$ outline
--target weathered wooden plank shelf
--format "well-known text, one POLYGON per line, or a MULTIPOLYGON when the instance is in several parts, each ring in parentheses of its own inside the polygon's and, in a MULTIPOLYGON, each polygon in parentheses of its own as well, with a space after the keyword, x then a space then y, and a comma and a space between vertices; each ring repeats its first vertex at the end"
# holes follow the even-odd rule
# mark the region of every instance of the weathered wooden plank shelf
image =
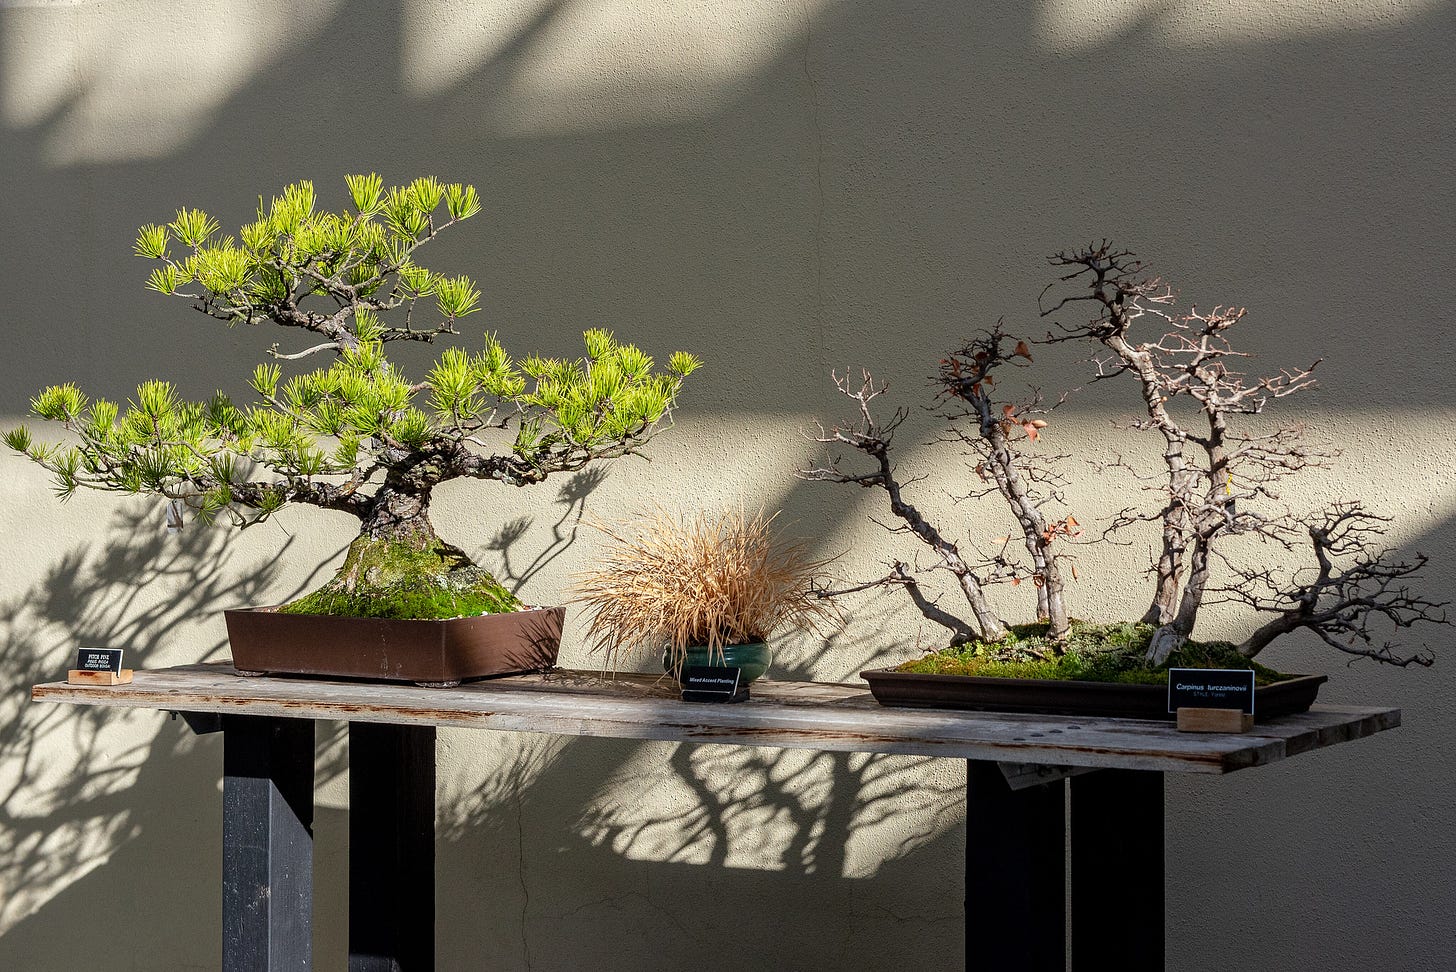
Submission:
POLYGON ((571 735, 960 758, 1030 765, 1218 774, 1270 763, 1305 752, 1368 736, 1400 725, 1398 708, 1317 705, 1307 713, 1275 719, 1243 734, 1187 734, 1159 721, 889 708, 878 705, 862 685, 808 682, 755 682, 750 702, 729 705, 681 703, 671 682, 651 676, 565 671, 481 681, 449 689, 304 678, 241 678, 224 662, 136 672, 131 684, 101 687, 53 682, 33 687, 35 701, 266 717, 472 728, 571 735))

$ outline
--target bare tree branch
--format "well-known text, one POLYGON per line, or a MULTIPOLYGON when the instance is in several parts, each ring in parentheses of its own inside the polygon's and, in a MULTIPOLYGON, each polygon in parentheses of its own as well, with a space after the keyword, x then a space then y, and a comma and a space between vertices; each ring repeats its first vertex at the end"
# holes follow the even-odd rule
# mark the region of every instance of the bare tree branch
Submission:
POLYGON ((882 587, 900 586, 904 588, 914 604, 925 618, 949 630, 953 636, 949 645, 954 646, 966 643, 975 637, 975 632, 960 619, 942 609, 933 601, 927 598, 906 564, 900 561, 893 561, 891 572, 883 577, 835 590, 813 590, 814 596, 826 599, 882 587))
MULTIPOLYGON (((1402 653, 1396 644, 1376 638, 1376 628, 1448 623, 1443 604, 1412 591, 1408 585, 1428 562, 1423 554, 1403 559, 1372 545, 1386 521, 1354 503, 1338 503, 1311 517, 1294 518, 1279 498, 1282 480, 1308 469, 1324 467, 1335 453, 1307 444, 1303 425, 1244 427, 1271 403, 1314 387, 1317 362, 1256 377, 1243 370, 1250 355, 1230 344, 1229 334, 1247 315, 1241 306, 1177 309, 1175 292, 1134 258, 1105 241, 1051 257, 1061 276, 1038 299, 1042 317, 1087 309, 1085 323, 1055 323, 1042 344, 1086 341, 1098 346, 1093 381, 1128 375, 1137 382, 1143 408, 1131 427, 1160 435, 1162 469, 1152 477, 1117 457, 1099 468, 1124 470, 1158 498, 1149 509, 1131 505, 1115 513, 1102 531, 1104 541, 1132 527, 1156 523, 1161 536, 1149 571, 1155 578, 1155 593, 1142 621, 1157 625, 1145 660, 1159 666, 1190 638, 1206 601, 1234 601, 1273 616, 1239 647, 1251 657, 1281 634, 1306 629, 1346 654, 1398 665, 1430 665, 1431 652, 1402 653), (1228 537, 1256 537, 1289 551, 1311 543, 1316 566, 1288 573, 1269 567, 1231 566, 1234 583, 1214 587, 1214 565, 1227 562, 1228 537), (1151 337, 1133 331, 1152 323, 1151 337)), ((1039 609, 1054 642, 1070 631, 1061 564, 1063 544, 1082 532, 1073 516, 1056 517, 1067 483, 1052 457, 1033 450, 1047 425, 1046 408, 1039 390, 1018 401, 998 396, 999 369, 1029 365, 1032 352, 999 323, 942 360, 936 377, 940 415, 952 424, 933 441, 959 444, 980 483, 951 497, 957 502, 998 493, 1012 511, 1031 564, 1016 564, 1008 553, 1016 533, 998 539, 1000 549, 970 557, 905 499, 890 458, 892 439, 907 413, 900 409, 884 425, 876 422, 871 404, 886 389, 864 371, 858 386, 835 374, 836 387, 858 407, 854 421, 818 431, 814 441, 858 452, 872 460, 868 468, 846 469, 841 454, 799 476, 886 490, 895 521, 877 523, 893 533, 911 533, 937 553, 934 569, 956 576, 985 641, 997 641, 1008 629, 985 603, 986 586, 1033 580, 1039 609)), ((904 587, 924 616, 967 638, 972 629, 923 597, 911 571, 898 561, 891 573, 833 594, 890 586, 904 587)))
MULTIPOLYGON (((1213 554, 1221 537, 1251 532, 1277 539, 1288 529, 1282 517, 1258 513, 1251 508, 1256 500, 1276 498, 1271 485, 1279 479, 1321 463, 1325 455, 1302 444, 1300 427, 1285 428, 1264 436, 1250 436, 1230 427, 1230 416, 1260 414, 1270 400, 1286 397, 1313 386, 1313 367, 1284 370, 1270 377, 1249 378, 1232 365, 1249 356, 1231 347, 1226 333, 1246 316, 1243 308, 1219 306, 1205 313, 1194 307, 1183 313, 1174 312, 1174 293, 1157 278, 1144 278, 1142 265, 1106 242, 1053 256, 1051 264, 1068 269, 1061 282, 1077 282, 1087 288, 1043 309, 1043 317, 1079 302, 1090 302, 1096 315, 1085 325, 1063 326, 1046 341, 1095 340, 1112 352, 1112 358, 1098 362, 1098 379, 1129 372, 1138 380, 1147 417, 1134 427, 1157 430, 1163 439, 1165 503, 1161 504, 1162 544, 1155 566, 1157 582, 1153 601, 1143 620, 1161 625, 1149 648, 1149 661, 1159 665, 1191 635, 1209 583, 1213 554), (1197 408, 1202 429, 1190 429, 1173 416, 1170 403, 1184 398, 1197 408), (1164 330, 1155 339, 1138 342, 1131 336, 1132 324, 1145 316, 1158 322, 1164 330)), ((1114 529, 1142 520, 1125 513, 1114 520, 1114 529)))
POLYGON ((884 426, 877 424, 871 410, 871 402, 885 391, 885 385, 876 385, 869 371, 862 371, 859 388, 852 387, 848 374, 833 376, 837 389, 857 405, 858 417, 852 424, 836 426, 826 432, 821 428, 815 441, 852 448, 873 460, 873 469, 863 473, 841 472, 839 456, 831 459, 827 465, 802 471, 797 475, 807 480, 851 483, 864 487, 879 487, 887 492, 892 513, 903 522, 905 528, 937 553, 944 568, 953 574, 974 615, 982 637, 988 641, 999 641, 1009 633, 1004 623, 989 605, 980 579, 962 557, 956 544, 948 539, 902 496, 902 484, 896 478, 889 454, 894 432, 907 415, 902 409, 884 426))
POLYGON ((1225 598, 1274 616, 1239 645, 1239 652, 1252 658, 1277 637, 1300 629, 1310 630, 1328 644, 1345 653, 1403 667, 1412 664, 1430 666, 1433 655, 1425 648, 1412 654, 1398 654, 1396 644, 1377 640, 1371 625, 1380 621, 1397 630, 1421 624, 1449 624, 1445 604, 1412 592, 1406 582, 1418 578, 1429 559, 1421 553, 1402 561, 1390 551, 1377 551, 1374 544, 1390 520, 1367 511, 1359 503, 1340 503, 1307 519, 1304 523, 1316 566, 1289 575, 1266 568, 1234 568, 1235 582, 1216 590, 1225 598))
MULTIPOLYGON (((1064 597, 1065 586, 1053 547, 1054 540, 1076 528, 1075 520, 1051 524, 1041 510, 1045 499, 1032 491, 1039 475, 1013 442, 1013 432, 1028 443, 1035 443, 1048 422, 1033 416, 1033 410, 1040 402, 1040 395, 1034 392, 1030 403, 998 405, 992 397, 997 367, 1032 362, 1030 350, 1025 342, 1013 340, 1000 322, 942 361, 939 376, 942 397, 964 403, 974 424, 974 438, 963 434, 962 439, 975 445, 982 459, 975 470, 984 480, 988 475, 1012 510, 1033 563, 1039 618, 1049 621, 1048 636, 1055 642, 1064 642, 1070 634, 1070 619, 1064 597)), ((953 413, 945 416, 953 421, 961 416, 953 413)))

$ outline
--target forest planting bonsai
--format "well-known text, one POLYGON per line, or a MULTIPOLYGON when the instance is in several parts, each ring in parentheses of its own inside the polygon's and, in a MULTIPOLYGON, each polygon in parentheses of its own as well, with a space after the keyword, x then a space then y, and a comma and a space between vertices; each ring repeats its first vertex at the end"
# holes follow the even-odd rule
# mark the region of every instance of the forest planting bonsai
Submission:
POLYGON ((949 427, 941 442, 969 455, 971 498, 1000 498, 999 516, 978 506, 980 535, 960 542, 911 502, 893 461, 892 442, 906 410, 881 423, 873 412, 886 387, 865 371, 858 382, 836 375, 836 385, 857 407, 853 420, 820 431, 817 440, 862 458, 852 469, 840 453, 801 477, 880 490, 896 523, 891 530, 913 536, 934 558, 930 567, 952 577, 964 610, 954 610, 926 590, 926 571, 895 559, 888 574, 853 589, 900 586, 924 617, 946 631, 944 648, 901 667, 916 673, 1163 683, 1169 666, 1254 668, 1264 684, 1283 677, 1254 660, 1279 636, 1306 630, 1345 654, 1400 666, 1432 664, 1429 650, 1404 651, 1379 632, 1447 622, 1443 606, 1411 588, 1428 559, 1419 552, 1407 557, 1376 547, 1388 520, 1351 500, 1301 515, 1281 507, 1278 483, 1329 458, 1305 441, 1302 426, 1250 425, 1271 403, 1313 386, 1313 365, 1259 378, 1244 374, 1228 333, 1246 314, 1240 307, 1179 310, 1173 289, 1106 242, 1052 257, 1062 276, 1043 293, 1041 315, 1056 322, 1041 344, 1080 342, 1093 346, 1096 380, 1122 380, 1136 390, 1143 413, 1132 427, 1155 438, 1162 470, 1150 479, 1118 461, 1156 497, 1151 508, 1127 507, 1110 518, 1104 538, 1147 524, 1158 532, 1152 603, 1138 619, 1097 624, 1074 619, 1068 600, 1068 574, 1077 575, 1067 547, 1084 538, 1084 526, 1065 508, 1066 458, 1045 452, 1049 416, 1057 406, 1034 391, 1017 400, 999 397, 1009 370, 1032 365, 1032 345, 996 325, 942 360, 933 382, 937 407, 949 427), (1214 598, 1244 605, 1261 619, 1240 643, 1194 640, 1200 609, 1214 598), (1035 620, 1011 624, 994 610, 985 592, 993 584, 1023 585, 1035 601, 1035 620), (1277 564, 1244 562, 1228 547, 1234 537, 1258 538, 1277 564), (1084 309, 1092 313, 1086 321, 1059 321, 1084 309), (1297 554, 1303 565, 1281 566, 1297 554))
POLYGON ((589 634, 612 668, 624 656, 640 650, 663 656, 665 668, 677 676, 684 665, 741 667, 745 683, 762 675, 773 659, 767 643, 772 634, 788 630, 809 631, 833 619, 833 610, 818 594, 824 562, 815 559, 800 545, 783 541, 773 528, 774 517, 748 516, 742 510, 679 516, 661 510, 633 519, 632 526, 597 524, 609 541, 593 568, 583 573, 576 584, 577 598, 592 610, 589 634))
POLYGON ((246 527, 292 503, 338 511, 357 517, 360 527, 337 574, 320 589, 278 610, 286 613, 397 619, 437 619, 516 611, 522 602, 462 550, 438 536, 429 516, 434 489, 452 479, 473 478, 522 488, 593 462, 634 453, 666 423, 684 378, 701 364, 690 353, 675 352, 663 370, 643 351, 599 329, 584 332, 585 355, 574 359, 532 355, 516 360, 493 334, 474 353, 451 347, 418 380, 405 376, 385 354, 394 342, 436 342, 478 309, 480 294, 469 277, 440 275, 417 261, 417 251, 443 231, 481 212, 475 188, 425 177, 390 189, 372 174, 345 178, 353 206, 337 212, 316 209, 312 183, 289 185, 234 235, 221 235, 219 223, 200 209, 181 209, 170 223, 142 227, 135 252, 155 264, 147 285, 231 326, 272 324, 300 340, 292 348, 274 344, 250 381, 257 400, 240 406, 220 392, 204 403, 184 401, 169 381, 147 381, 127 404, 89 398, 72 383, 47 387, 31 401, 35 415, 64 424, 74 435, 69 443, 41 443, 23 426, 6 433, 6 444, 52 472, 62 499, 82 488, 164 496, 174 526, 188 510, 205 522, 223 515, 246 527), (317 357, 324 365, 284 378, 284 366, 317 357))

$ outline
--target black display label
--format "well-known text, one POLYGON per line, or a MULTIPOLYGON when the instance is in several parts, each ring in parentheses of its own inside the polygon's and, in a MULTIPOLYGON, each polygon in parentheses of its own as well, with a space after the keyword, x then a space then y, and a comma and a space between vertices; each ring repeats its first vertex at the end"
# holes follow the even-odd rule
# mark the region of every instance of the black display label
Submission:
POLYGON ((95 648, 80 648, 78 652, 75 668, 82 671, 112 672, 120 673, 122 669, 122 661, 123 649, 95 648))
POLYGON ((708 702, 733 702, 747 699, 747 686, 741 686, 741 668, 732 667, 686 666, 681 671, 680 681, 683 701, 708 702))
POLYGON ((1180 708, 1209 708, 1234 709, 1252 715, 1254 711, 1255 689, 1255 674, 1252 670, 1238 669, 1178 669, 1169 669, 1168 680, 1168 712, 1175 712, 1180 708))

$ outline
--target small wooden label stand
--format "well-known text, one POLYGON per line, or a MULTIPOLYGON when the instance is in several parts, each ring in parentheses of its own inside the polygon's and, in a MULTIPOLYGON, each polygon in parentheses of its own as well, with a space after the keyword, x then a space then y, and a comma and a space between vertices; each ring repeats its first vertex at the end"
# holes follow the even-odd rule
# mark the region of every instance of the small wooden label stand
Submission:
POLYGON ((123 648, 89 648, 83 647, 77 653, 76 666, 67 673, 67 684, 112 686, 132 682, 133 670, 122 668, 123 648))
POLYGON ((1254 715, 1236 709, 1218 708, 1182 707, 1176 710, 1177 718, 1177 730, 1187 732, 1203 732, 1238 733, 1251 731, 1254 724, 1254 715))
POLYGON ((1192 669, 1170 668, 1168 674, 1168 710, 1176 713, 1177 729, 1182 732, 1243 733, 1253 729, 1256 691, 1255 672, 1245 669, 1192 669))
POLYGON ((67 672, 67 683, 72 684, 99 685, 118 685, 132 682, 133 670, 129 669, 123 669, 118 672, 108 671, 99 671, 72 669, 67 672))

